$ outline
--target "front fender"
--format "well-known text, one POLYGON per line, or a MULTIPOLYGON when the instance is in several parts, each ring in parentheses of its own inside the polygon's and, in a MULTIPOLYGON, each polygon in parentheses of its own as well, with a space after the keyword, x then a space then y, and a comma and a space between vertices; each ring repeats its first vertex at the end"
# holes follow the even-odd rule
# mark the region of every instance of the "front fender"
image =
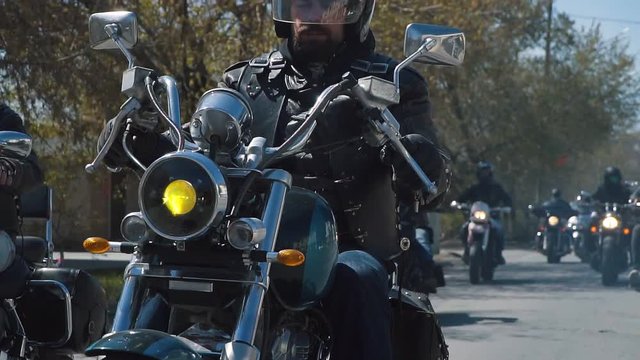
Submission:
POLYGON ((128 330, 109 334, 91 345, 85 351, 86 356, 99 356, 121 354, 138 355, 142 357, 160 360, 192 360, 209 359, 216 355, 207 349, 187 339, 155 330, 141 329, 136 330, 128 330))

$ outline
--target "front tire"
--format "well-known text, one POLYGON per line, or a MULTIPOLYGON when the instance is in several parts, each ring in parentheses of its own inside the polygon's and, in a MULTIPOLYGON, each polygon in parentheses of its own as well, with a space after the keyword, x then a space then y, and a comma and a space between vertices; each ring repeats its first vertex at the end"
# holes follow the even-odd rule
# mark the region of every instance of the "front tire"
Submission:
POLYGON ((612 236, 608 236, 603 239, 602 252, 601 266, 600 267, 602 284, 605 286, 612 286, 617 282, 618 274, 616 263, 617 256, 616 255, 616 251, 615 238, 612 236))
POLYGON ((469 278, 471 284, 478 284, 480 280, 480 274, 482 267, 483 260, 482 245, 476 241, 469 250, 469 278))
POLYGON ((549 232, 546 236, 547 240, 547 247, 546 251, 547 255, 547 261, 550 265, 551 264, 559 263, 560 259, 560 256, 559 256, 557 251, 558 241, 559 240, 556 235, 551 235, 549 232))

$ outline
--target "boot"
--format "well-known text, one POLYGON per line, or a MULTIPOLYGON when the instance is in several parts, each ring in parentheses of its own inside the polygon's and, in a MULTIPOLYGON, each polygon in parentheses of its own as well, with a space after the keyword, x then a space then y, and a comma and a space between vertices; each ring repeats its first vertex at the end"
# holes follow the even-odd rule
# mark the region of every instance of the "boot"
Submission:
POLYGON ((629 274, 628 279, 629 277, 629 286, 637 291, 640 291, 640 271, 636 269, 633 269, 629 274))
POLYGON ((462 260, 466 266, 467 265, 469 264, 469 247, 467 246, 465 246, 462 258, 462 260))

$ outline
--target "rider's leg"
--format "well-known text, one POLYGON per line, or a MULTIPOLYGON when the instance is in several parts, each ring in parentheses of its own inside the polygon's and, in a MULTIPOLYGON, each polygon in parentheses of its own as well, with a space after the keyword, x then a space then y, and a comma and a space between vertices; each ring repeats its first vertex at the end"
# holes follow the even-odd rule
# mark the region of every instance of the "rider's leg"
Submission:
POLYGON ((494 238, 496 242, 496 261, 502 265, 506 263, 502 253, 504 249, 505 245, 505 238, 502 225, 499 221, 492 220, 491 224, 493 233, 495 237, 494 238))
POLYGON ((358 250, 352 250, 340 253, 336 267, 334 284, 324 303, 333 330, 334 340, 331 359, 344 360, 388 360, 392 359, 391 350, 391 310, 388 298, 389 285, 388 278, 388 272, 380 262, 366 252, 358 250))
POLYGON ((632 269, 629 275, 629 285, 640 291, 640 225, 636 225, 632 231, 631 242, 631 261, 632 269))
POLYGON ((468 238, 468 234, 469 220, 462 225, 462 226, 459 233, 459 237, 462 243, 463 247, 463 254, 462 259, 465 264, 469 264, 469 257, 468 238))

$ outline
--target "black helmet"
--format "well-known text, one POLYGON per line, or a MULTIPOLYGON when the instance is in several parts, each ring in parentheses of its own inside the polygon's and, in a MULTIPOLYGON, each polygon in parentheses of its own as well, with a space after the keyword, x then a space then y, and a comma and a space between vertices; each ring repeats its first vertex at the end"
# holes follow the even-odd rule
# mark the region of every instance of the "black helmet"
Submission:
POLYGON ((562 193, 561 192, 558 188, 553 188, 551 192, 552 193, 552 197, 557 199, 562 197, 562 193))
MULTIPOLYGON (((328 17, 323 14, 320 23, 341 23, 345 24, 345 40, 350 41, 357 41, 361 43, 366 39, 369 32, 371 20, 374 12, 375 4, 375 0, 271 0, 273 17, 276 35, 280 38, 289 38, 291 35, 291 23, 294 22, 291 15, 292 3, 296 1, 321 1, 325 9, 334 10, 340 7, 344 9, 345 16, 338 22, 333 21, 328 17)), ((319 23, 318 20, 310 20, 311 23, 319 23)))
POLYGON ((477 163, 476 168, 476 176, 477 178, 480 182, 489 181, 493 178, 493 165, 488 161, 481 161, 477 163))
POLYGON ((604 181, 605 185, 617 185, 621 183, 622 181, 622 176, 621 171, 616 167, 610 166, 606 168, 604 175, 604 181))

